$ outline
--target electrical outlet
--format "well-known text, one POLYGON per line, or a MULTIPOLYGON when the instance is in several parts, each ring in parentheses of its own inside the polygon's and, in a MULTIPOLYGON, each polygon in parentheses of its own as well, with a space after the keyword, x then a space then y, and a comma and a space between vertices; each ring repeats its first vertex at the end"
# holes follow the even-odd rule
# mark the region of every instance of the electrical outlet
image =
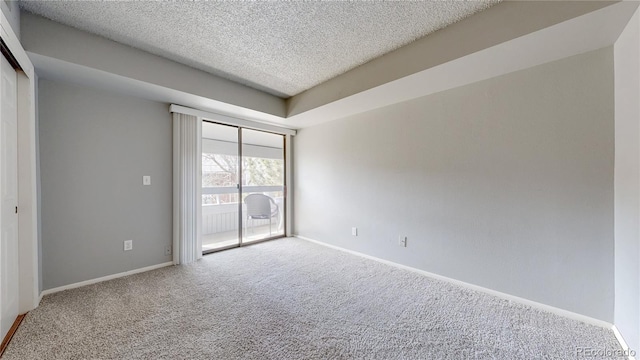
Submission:
POLYGON ((127 251, 132 250, 132 240, 125 240, 124 243, 124 251, 127 251))
POLYGON ((358 236, 358 234, 357 227, 352 227, 351 232, 352 236, 358 236))
POLYGON ((164 254, 166 256, 168 256, 172 255, 172 247, 171 245, 167 245, 166 247, 165 245, 164 254))
POLYGON ((407 247, 407 237, 405 236, 399 236, 398 239, 398 245, 402 247, 407 247))

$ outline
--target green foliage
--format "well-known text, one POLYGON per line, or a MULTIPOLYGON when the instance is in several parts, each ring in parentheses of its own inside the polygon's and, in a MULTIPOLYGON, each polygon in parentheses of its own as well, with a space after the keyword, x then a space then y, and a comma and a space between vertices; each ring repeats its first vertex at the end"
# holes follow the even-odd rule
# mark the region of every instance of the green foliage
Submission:
POLYGON ((277 159, 272 159, 245 157, 243 163, 244 185, 260 185, 267 186, 284 184, 283 160, 277 159))
MULTIPOLYGON (((284 164, 282 159, 273 159, 249 157, 244 157, 242 163, 243 185, 248 186, 275 186, 284 184, 284 164)), ((238 169, 238 156, 215 154, 208 154, 204 153, 202 157, 203 174, 202 179, 203 187, 234 186, 238 183, 237 179, 238 169)))

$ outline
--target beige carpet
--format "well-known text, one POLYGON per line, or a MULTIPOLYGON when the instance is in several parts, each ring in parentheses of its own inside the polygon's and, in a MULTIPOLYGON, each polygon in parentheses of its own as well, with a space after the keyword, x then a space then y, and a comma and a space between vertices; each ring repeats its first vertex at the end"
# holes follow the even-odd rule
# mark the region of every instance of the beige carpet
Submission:
POLYGON ((284 239, 209 255, 194 265, 165 268, 46 296, 39 308, 28 314, 2 359, 383 359, 576 359, 578 346, 610 351, 620 349, 612 332, 429 278, 297 239, 284 239))

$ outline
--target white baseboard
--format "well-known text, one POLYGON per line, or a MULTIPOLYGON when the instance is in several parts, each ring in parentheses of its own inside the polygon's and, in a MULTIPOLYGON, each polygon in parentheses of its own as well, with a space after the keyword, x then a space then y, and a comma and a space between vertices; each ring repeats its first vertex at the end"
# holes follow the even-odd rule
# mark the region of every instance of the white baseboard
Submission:
POLYGON ((621 334, 616 325, 613 325, 611 329, 612 329, 617 340, 625 352, 629 354, 628 356, 628 360, 636 360, 635 356, 635 352, 632 353, 628 345, 621 334))
POLYGON ((492 295, 507 300, 526 305, 558 315, 567 318, 583 322, 589 324, 609 329, 613 328, 613 324, 598 319, 541 303, 483 287, 454 279, 397 263, 333 245, 298 235, 293 235, 297 238, 335 249, 392 266, 424 275, 425 276, 450 283, 473 290, 492 295))
POLYGON ((173 262, 167 262, 159 264, 123 272, 102 277, 71 284, 45 290, 41 292, 40 296, 40 300, 42 300, 42 297, 47 295, 66 290, 77 288, 84 286, 98 283, 122 277, 153 270, 173 265, 173 262))

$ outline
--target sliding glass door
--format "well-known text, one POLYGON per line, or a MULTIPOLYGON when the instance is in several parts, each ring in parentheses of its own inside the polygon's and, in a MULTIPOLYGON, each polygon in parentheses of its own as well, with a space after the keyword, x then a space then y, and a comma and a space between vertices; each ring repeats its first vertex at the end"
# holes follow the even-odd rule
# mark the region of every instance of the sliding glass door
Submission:
POLYGON ((202 122, 202 129, 202 226, 202 252, 208 252, 238 246, 240 242, 240 210, 238 204, 240 198, 238 186, 239 180, 239 166, 240 162, 238 141, 239 129, 235 127, 208 122, 202 122))
POLYGON ((243 219, 244 224, 243 243, 248 243, 284 235, 284 213, 285 209, 284 194, 285 165, 284 158, 284 136, 250 129, 242 129, 242 196, 244 204, 243 219))
POLYGON ((202 249, 203 253, 211 252, 278 237, 284 236, 285 202, 285 183, 284 136, 271 133, 225 125, 204 121, 202 127, 202 249))

